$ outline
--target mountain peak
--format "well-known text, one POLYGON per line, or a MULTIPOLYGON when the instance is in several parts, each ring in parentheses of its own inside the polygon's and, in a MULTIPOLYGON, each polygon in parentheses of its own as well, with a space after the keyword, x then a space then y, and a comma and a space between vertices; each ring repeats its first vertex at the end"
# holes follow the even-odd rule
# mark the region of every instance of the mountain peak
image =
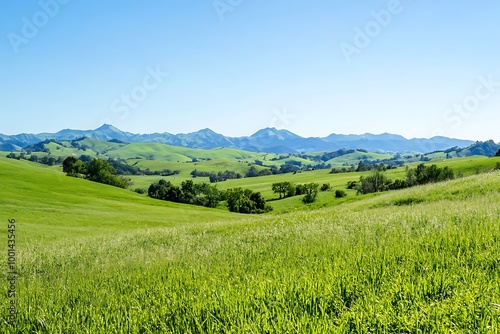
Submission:
POLYGON ((460 140, 444 137, 436 137, 429 139, 412 139, 408 140, 401 136, 387 133, 380 134, 348 135, 333 134, 324 138, 304 138, 287 130, 268 127, 260 130, 248 137, 227 137, 208 128, 187 134, 144 134, 140 135, 122 131, 111 124, 104 124, 95 130, 62 130, 58 133, 24 134, 9 136, 4 135, 0 136, 0 147, 10 149, 14 147, 25 147, 48 139, 63 140, 70 140, 85 137, 107 140, 115 139, 125 142, 155 142, 187 147, 209 149, 220 147, 229 147, 252 151, 256 151, 276 153, 311 152, 331 152, 342 148, 351 149, 363 148, 372 151, 403 152, 419 152, 423 153, 447 149, 453 147, 467 147, 475 142, 464 140, 460 140))
POLYGON ((193 133, 206 134, 215 134, 219 135, 219 134, 209 128, 204 128, 206 129, 202 129, 196 132, 193 133))
POLYGON ((284 139, 295 138, 299 138, 299 136, 287 130, 281 129, 277 129, 274 127, 268 127, 258 131, 251 136, 250 135, 251 138, 262 137, 280 137, 284 139))
POLYGON ((116 132, 122 132, 119 129, 110 124, 103 124, 102 126, 94 130, 95 131, 108 131, 110 130, 116 132))

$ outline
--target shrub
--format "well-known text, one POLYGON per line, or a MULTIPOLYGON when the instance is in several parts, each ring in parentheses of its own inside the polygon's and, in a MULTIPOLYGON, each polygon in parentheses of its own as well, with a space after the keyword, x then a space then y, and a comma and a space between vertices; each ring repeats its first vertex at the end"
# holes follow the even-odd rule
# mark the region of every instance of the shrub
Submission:
POLYGON ((343 198, 347 196, 347 193, 345 191, 341 190, 336 190, 335 193, 335 198, 343 198))
POLYGON ((322 185, 320 189, 320 191, 324 192, 325 191, 330 191, 331 189, 331 188, 330 184, 326 183, 322 185))

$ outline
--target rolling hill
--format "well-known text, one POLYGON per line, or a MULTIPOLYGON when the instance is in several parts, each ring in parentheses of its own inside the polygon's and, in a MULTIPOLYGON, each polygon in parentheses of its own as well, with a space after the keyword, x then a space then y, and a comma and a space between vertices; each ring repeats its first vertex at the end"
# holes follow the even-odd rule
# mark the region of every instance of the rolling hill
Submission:
MULTIPOLYGON (((125 190, 64 176, 61 172, 42 165, 0 157, 0 198, 2 220, 16 219, 17 261, 17 328, 7 326, 7 312, 0 314, 3 333, 79 333, 280 332, 328 332, 349 333, 386 332, 493 333, 500 331, 500 287, 498 283, 500 174, 496 172, 373 196, 360 196, 356 202, 339 204, 332 208, 251 217, 219 211, 152 200, 125 190)), ((1 284, 0 293, 7 297, 9 285, 1 284)), ((0 236, 7 241, 7 229, 1 229, 0 236)), ((0 275, 6 282, 7 274, 3 271, 0 275)), ((463 158, 463 167, 470 166, 463 158)), ((8 298, 1 305, 7 308, 8 298)))

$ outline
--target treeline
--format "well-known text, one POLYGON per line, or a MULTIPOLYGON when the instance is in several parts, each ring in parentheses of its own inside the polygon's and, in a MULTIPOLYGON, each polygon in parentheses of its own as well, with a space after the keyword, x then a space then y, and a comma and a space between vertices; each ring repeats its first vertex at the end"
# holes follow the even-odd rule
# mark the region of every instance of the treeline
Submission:
POLYGON ((396 166, 389 164, 387 165, 383 163, 374 163, 367 161, 359 161, 358 165, 357 167, 353 166, 347 167, 336 167, 331 170, 330 174, 344 173, 355 172, 361 172, 373 170, 379 170, 384 171, 397 168, 396 166))
MULTIPOLYGON (((129 165, 123 160, 117 159, 109 159, 108 162, 113 166, 115 175, 142 175, 169 176, 179 174, 181 170, 175 170, 165 169, 152 171, 148 168, 144 170, 138 167, 129 165)), ((65 158, 60 156, 57 157, 49 156, 38 157, 37 155, 22 152, 18 155, 12 152, 5 157, 20 160, 25 160, 51 166, 60 165, 64 162, 65 158)), ((79 158, 74 158, 86 163, 90 162, 94 158, 88 155, 81 155, 79 158)))
POLYGON ((332 152, 326 152, 322 155, 317 155, 299 154, 298 157, 301 158, 316 161, 321 161, 325 162, 329 160, 349 154, 355 153, 357 151, 366 153, 369 151, 362 149, 355 150, 353 149, 342 149, 332 152))
POLYGON ((408 168, 407 166, 405 179, 397 179, 393 181, 387 178, 383 169, 374 169, 369 176, 361 176, 359 182, 352 181, 347 183, 347 189, 356 189, 358 194, 366 194, 407 188, 415 186, 451 180, 455 178, 455 172, 449 167, 440 168, 435 165, 427 166, 421 164, 414 168, 408 168))
POLYGON ((167 169, 151 171, 149 168, 143 169, 136 166, 132 166, 128 164, 123 160, 110 159, 109 162, 115 169, 118 175, 147 175, 152 176, 150 175, 161 176, 169 176, 179 174, 181 170, 173 170, 167 169))
POLYGON ((192 180, 187 180, 182 182, 181 186, 174 186, 170 181, 160 180, 159 182, 151 184, 148 190, 148 196, 152 198, 168 201, 202 206, 213 208, 217 207, 220 201, 220 192, 216 187, 205 183, 199 184, 194 184, 192 180))
POLYGON ((179 203, 189 204, 214 208, 218 206, 221 201, 225 201, 229 211, 233 212, 249 214, 256 214, 268 212, 272 210, 271 206, 267 205, 265 200, 262 196, 260 192, 254 192, 249 189, 236 188, 223 191, 219 191, 216 186, 205 183, 198 184, 194 184, 192 180, 183 181, 180 187, 173 185, 170 181, 160 180, 159 182, 151 184, 148 190, 148 196, 152 198, 179 203))
POLYGON ((229 179, 238 179, 242 178, 242 175, 236 172, 227 170, 224 172, 217 172, 219 173, 211 172, 206 172, 198 171, 195 169, 189 174, 195 177, 209 177, 209 179, 210 183, 214 183, 221 182, 225 181, 229 179))
POLYGON ((287 159, 293 157, 295 157, 307 160, 315 161, 320 163, 325 162, 334 158, 340 157, 345 155, 354 153, 357 151, 361 152, 368 153, 368 151, 364 149, 347 149, 343 148, 345 149, 340 149, 336 151, 330 152, 326 152, 322 155, 316 154, 293 154, 281 155, 275 158, 270 159, 270 161, 273 161, 287 159))
POLYGON ((57 158, 49 156, 38 157, 37 155, 30 155, 28 158, 28 154, 24 153, 20 153, 19 155, 14 154, 16 153, 10 152, 6 157, 8 158, 20 160, 25 160, 42 164, 50 166, 59 165, 64 161, 64 157, 57 157, 57 158))
MULTIPOLYGON (((250 166, 250 167, 247 173, 245 173, 244 177, 255 177, 271 175, 283 174, 290 173, 295 173, 301 171, 304 167, 300 161, 288 161, 279 167, 272 165, 271 167, 262 169, 258 169, 254 166, 250 166)), ((222 182, 231 179, 237 179, 244 178, 241 174, 234 171, 227 170, 223 172, 207 172, 199 171, 195 169, 190 174, 191 176, 196 177, 208 177, 211 183, 222 182)), ((317 169, 320 167, 322 169, 331 167, 331 165, 312 166, 308 165, 312 169, 317 169)), ((261 162, 256 159, 256 164, 262 166, 261 162)))
POLYGON ((287 181, 285 182, 272 183, 272 191, 279 195, 279 199, 291 197, 296 196, 304 195, 304 198, 301 200, 305 203, 311 203, 315 201, 319 191, 331 191, 331 186, 327 183, 323 184, 320 189, 320 185, 316 183, 296 184, 287 181))
POLYGON ((116 174, 115 168, 107 161, 102 159, 93 158, 88 163, 74 157, 68 157, 62 162, 63 170, 68 176, 77 177, 83 177, 88 180, 95 182, 106 184, 122 188, 127 188, 132 184, 130 180, 116 174))
MULTIPOLYGON (((245 175, 247 177, 256 177, 261 176, 282 174, 291 173, 296 173, 303 170, 307 170, 326 169, 331 168, 331 164, 327 164, 321 163, 316 165, 308 164, 303 164, 301 161, 291 160, 286 162, 278 167, 273 165, 268 168, 258 170, 255 166, 251 166, 249 170, 245 175)), ((263 166, 257 162, 261 162, 256 159, 256 164, 263 166)))

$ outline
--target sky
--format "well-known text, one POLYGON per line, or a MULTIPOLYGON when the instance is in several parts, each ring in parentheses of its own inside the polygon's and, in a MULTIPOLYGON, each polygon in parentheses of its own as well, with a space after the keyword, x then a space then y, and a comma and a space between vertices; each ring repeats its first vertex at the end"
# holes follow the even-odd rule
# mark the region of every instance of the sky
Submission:
POLYGON ((106 123, 133 133, 186 133, 208 128, 228 136, 245 136, 267 127, 286 129, 305 137, 323 137, 331 134, 394 133, 410 138, 427 138, 437 135, 474 140, 500 140, 500 19, 500 2, 492 0, 477 1, 395 0, 338 1, 328 0, 162 0, 138 1, 68 0, 14 1, 0 0, 0 134, 55 132, 64 129, 94 129, 106 123))

